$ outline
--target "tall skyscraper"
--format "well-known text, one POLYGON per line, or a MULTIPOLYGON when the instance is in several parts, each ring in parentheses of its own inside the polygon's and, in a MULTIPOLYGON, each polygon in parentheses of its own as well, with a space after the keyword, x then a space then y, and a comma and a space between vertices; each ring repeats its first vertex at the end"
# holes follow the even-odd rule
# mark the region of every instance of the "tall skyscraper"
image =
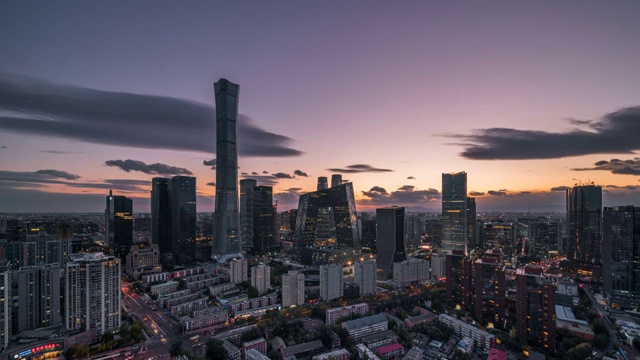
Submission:
POLYGON ((331 177, 331 187, 335 187, 339 186, 343 184, 342 175, 340 174, 333 174, 331 177))
POLYGON ((320 190, 327 189, 328 187, 328 181, 327 177, 321 176, 322 177, 318 177, 317 188, 318 192, 320 190))
POLYGON ((354 248, 359 250, 361 248, 360 237, 360 232, 358 228, 355 199, 352 183, 346 183, 338 186, 314 192, 304 194, 300 196, 295 231, 295 243, 297 248, 308 248, 316 245, 316 239, 320 237, 318 233, 319 228, 318 226, 321 216, 328 207, 330 209, 329 213, 335 228, 335 238, 338 246, 354 248))
POLYGON ((237 259, 233 260, 229 263, 230 267, 230 282, 237 284, 248 280, 248 264, 246 259, 237 259))
POLYGON ((567 190, 567 240, 568 246, 567 259, 576 263, 584 270, 588 272, 595 270, 601 266, 602 236, 602 189, 600 186, 588 185, 580 185, 567 190))
POLYGON ((109 247, 113 248, 115 253, 123 262, 133 242, 133 216, 132 199, 122 196, 113 196, 111 189, 106 199, 105 222, 106 225, 105 242, 109 247))
POLYGON ((615 207, 605 207, 603 213, 603 251, 602 255, 603 265, 603 287, 610 300, 612 307, 618 307, 624 309, 635 310, 640 307, 640 207, 628 206, 617 206, 615 207))
POLYGON ((328 265, 324 265, 320 266, 320 298, 324 301, 328 301, 341 298, 343 294, 343 267, 339 264, 332 264, 328 265))
POLYGON ((65 322, 68 330, 83 330, 92 332, 92 341, 97 341, 108 331, 115 332, 119 330, 121 324, 120 297, 121 290, 120 281, 121 274, 120 269, 120 260, 112 256, 107 256, 100 252, 84 254, 67 263, 65 274, 65 322))
POLYGON ((466 172, 461 172, 457 173, 442 173, 442 251, 463 250, 467 253, 467 241, 468 237, 467 222, 467 176, 466 172))
POLYGON ((5 349, 6 349, 12 336, 12 304, 13 300, 12 295, 12 277, 10 265, 6 260, 0 260, 0 352, 5 349))
POLYGON ((476 211, 476 203, 475 198, 471 197, 467 197, 467 220, 466 224, 467 230, 467 248, 470 249, 477 247, 477 234, 476 211))
POLYGON ((171 208, 169 192, 169 179, 167 178, 156 177, 152 179, 151 204, 152 228, 152 242, 158 245, 161 253, 163 254, 172 252, 171 238, 172 237, 171 228, 171 208))
POLYGON ((288 273, 282 275, 282 302, 284 307, 289 307, 293 305, 303 305, 305 301, 305 276, 303 273, 296 271, 289 271, 288 273))
POLYGON ((257 187, 257 181, 253 179, 244 179, 240 181, 240 231, 242 242, 242 247, 245 249, 249 249, 253 247, 254 233, 254 223, 253 225, 254 216, 253 212, 254 208, 253 202, 254 198, 253 194, 255 185, 257 187))
POLYGON ((169 184, 172 239, 171 238, 172 251, 174 258, 174 262, 178 264, 195 264, 196 254, 196 178, 187 176, 176 176, 170 179, 169 184))
POLYGON ((57 264, 49 264, 22 268, 17 271, 19 307, 18 308, 18 333, 26 330, 61 324, 61 292, 62 268, 57 264))
POLYGON ((554 299, 554 285, 548 280, 541 276, 542 272, 541 268, 534 273, 529 272, 527 268, 516 270, 517 299, 516 303, 517 335, 520 338, 526 339, 530 345, 540 346, 551 352, 555 352, 555 344, 556 338, 555 333, 556 325, 554 299))
POLYGON ((216 119, 216 199, 215 214, 216 228, 213 255, 219 262, 225 262, 231 258, 241 256, 242 246, 239 228, 238 197, 238 175, 236 131, 239 100, 239 85, 232 83, 225 79, 220 79, 215 85, 216 119))
POLYGON ((252 212, 253 222, 252 220, 253 230, 253 242, 252 253, 262 255, 268 253, 274 245, 274 237, 276 232, 275 225, 275 214, 273 202, 273 188, 269 186, 254 186, 253 191, 252 212))
POLYGON ((393 263, 406 260, 406 254, 404 244, 404 221, 405 207, 389 207, 376 209, 376 219, 377 227, 376 238, 377 258, 376 258, 378 278, 385 280, 389 279, 392 275, 393 263))
POLYGON ((376 288, 376 262, 372 260, 366 260, 354 264, 354 281, 359 287, 361 295, 375 294, 377 289, 376 288))
POLYGON ((251 286, 255 287, 258 291, 259 295, 264 295, 268 291, 271 286, 270 279, 270 267, 264 264, 260 264, 251 268, 251 286))

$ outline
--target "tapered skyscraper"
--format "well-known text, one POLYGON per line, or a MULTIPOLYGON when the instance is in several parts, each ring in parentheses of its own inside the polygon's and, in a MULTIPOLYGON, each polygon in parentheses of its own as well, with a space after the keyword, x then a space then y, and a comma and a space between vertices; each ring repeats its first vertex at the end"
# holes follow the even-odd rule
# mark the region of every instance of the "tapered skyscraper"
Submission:
POLYGON ((442 248, 445 251, 460 250, 467 252, 467 242, 468 238, 467 223, 467 175, 464 171, 459 173, 448 173, 442 174, 442 248))
POLYGON ((239 230, 237 152, 236 133, 238 107, 239 85, 232 83, 225 79, 220 79, 215 85, 216 119, 216 153, 217 157, 216 166, 216 198, 215 215, 216 227, 213 257, 222 263, 230 258, 241 256, 242 247, 239 230))

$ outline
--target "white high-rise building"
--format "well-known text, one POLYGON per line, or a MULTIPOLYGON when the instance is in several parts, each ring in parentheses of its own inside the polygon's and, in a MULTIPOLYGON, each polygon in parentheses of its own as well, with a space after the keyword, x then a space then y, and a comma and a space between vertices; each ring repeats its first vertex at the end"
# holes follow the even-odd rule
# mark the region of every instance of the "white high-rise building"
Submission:
POLYGON ((62 268, 57 264, 48 264, 21 268, 17 271, 19 308, 18 309, 18 331, 20 331, 61 324, 61 316, 61 279, 63 272, 62 268))
POLYGON ((339 264, 332 264, 328 265, 324 265, 320 266, 320 300, 327 301, 340 298, 343 296, 343 267, 339 264))
POLYGON ((282 276, 282 302, 284 307, 288 307, 294 305, 300 305, 304 304, 305 298, 305 278, 304 274, 297 271, 290 271, 282 276))
POLYGON ((438 280, 442 278, 446 277, 446 253, 439 253, 431 255, 431 276, 438 280))
POLYGON ((95 253, 88 253, 78 257, 67 263, 65 277, 65 322, 68 330, 79 330, 92 331, 92 341, 97 341, 105 333, 109 331, 114 332, 119 330, 121 323, 120 297, 121 291, 120 281, 121 277, 120 260, 113 256, 108 256, 99 251, 95 253))
POLYGON ((246 259, 237 259, 239 260, 234 260, 230 262, 230 282, 237 284, 248 280, 248 265, 246 259))
POLYGON ((264 295, 268 290, 271 287, 270 282, 270 267, 264 264, 260 264, 251 268, 251 286, 255 287, 258 291, 259 295, 264 295))
POLYGON ((6 260, 0 263, 0 352, 7 348, 8 345, 11 338, 12 322, 11 324, 12 314, 11 316, 12 308, 12 280, 11 271, 8 263, 6 260))
POLYGON ((423 283, 429 279, 429 270, 430 268, 429 261, 413 258, 397 263, 393 263, 393 279, 396 284, 401 287, 411 286, 409 285, 423 283))
POLYGON ((359 262, 354 264, 354 279, 355 283, 359 286, 361 295, 374 294, 376 293, 376 262, 373 260, 366 260, 368 261, 359 262))

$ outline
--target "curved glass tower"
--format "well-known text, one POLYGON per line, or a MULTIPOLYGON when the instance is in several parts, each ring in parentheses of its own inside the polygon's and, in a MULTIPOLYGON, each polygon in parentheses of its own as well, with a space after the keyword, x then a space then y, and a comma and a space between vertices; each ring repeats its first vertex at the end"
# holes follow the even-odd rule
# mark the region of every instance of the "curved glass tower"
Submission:
POLYGON ((237 153, 236 132, 238 109, 239 85, 232 83, 225 79, 221 79, 214 84, 215 91, 216 113, 216 154, 217 158, 216 165, 216 203, 214 216, 216 224, 213 257, 220 262, 224 262, 232 258, 241 257, 242 246, 239 231, 237 153))

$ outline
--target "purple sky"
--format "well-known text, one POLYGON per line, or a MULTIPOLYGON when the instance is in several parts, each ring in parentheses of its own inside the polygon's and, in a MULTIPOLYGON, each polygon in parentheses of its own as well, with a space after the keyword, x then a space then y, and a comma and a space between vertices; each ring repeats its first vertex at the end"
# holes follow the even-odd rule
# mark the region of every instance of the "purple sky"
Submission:
POLYGON ((330 176, 330 169, 348 169, 349 165, 366 164, 377 170, 342 174, 354 183, 360 211, 388 204, 435 210, 440 209, 441 172, 468 171, 468 189, 478 193, 479 210, 563 210, 564 194, 550 189, 589 180, 605 187, 604 205, 639 204, 640 161, 633 152, 640 149, 640 40, 640 2, 583 1, 349 2, 336 1, 308 2, 117 1, 101 2, 0 2, 0 211, 103 211, 107 189, 134 197, 136 211, 148 211, 149 180, 158 174, 193 173, 198 179, 200 211, 212 211, 215 174, 203 161, 214 159, 215 134, 212 129, 213 83, 222 76, 241 85, 240 172, 260 174, 259 183, 273 185, 282 210, 296 206, 298 193, 315 189, 317 176, 330 176))

